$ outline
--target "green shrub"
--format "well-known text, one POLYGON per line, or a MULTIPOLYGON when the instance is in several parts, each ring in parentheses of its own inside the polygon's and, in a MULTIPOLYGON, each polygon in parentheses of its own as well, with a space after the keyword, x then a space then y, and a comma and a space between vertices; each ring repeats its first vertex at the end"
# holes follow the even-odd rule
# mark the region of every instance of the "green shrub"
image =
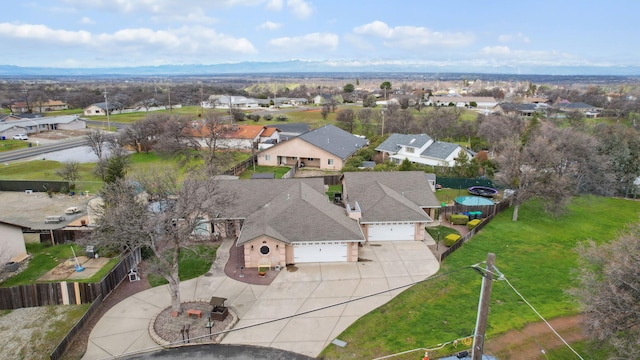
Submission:
POLYGON ((457 234, 449 234, 444 238, 445 244, 448 247, 452 246, 453 244, 459 240, 460 240, 461 236, 457 234))
POLYGON ((459 214, 453 214, 451 215, 450 216, 450 222, 455 225, 463 225, 467 224, 468 221, 469 223, 469 218, 467 215, 459 214))
POLYGON ((466 224, 468 228, 468 229, 472 229, 476 227, 482 221, 479 219, 475 219, 470 221, 466 224))

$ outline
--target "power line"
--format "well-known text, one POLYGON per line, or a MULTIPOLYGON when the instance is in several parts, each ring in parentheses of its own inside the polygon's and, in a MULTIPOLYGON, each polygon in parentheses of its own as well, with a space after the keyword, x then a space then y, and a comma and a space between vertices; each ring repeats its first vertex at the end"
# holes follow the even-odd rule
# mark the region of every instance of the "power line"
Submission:
MULTIPOLYGON (((196 340, 208 337, 216 336, 222 334, 226 334, 276 322, 324 310, 375 296, 405 288, 421 283, 447 276, 459 272, 463 270, 473 268, 470 266, 466 266, 448 272, 432 276, 426 279, 410 283, 356 298, 347 300, 302 312, 258 323, 230 329, 220 331, 188 339, 191 340, 196 340)), ((112 356, 104 359, 112 359, 123 356, 127 356, 150 351, 157 349, 163 349, 167 346, 175 346, 183 343, 183 341, 178 341, 161 346, 160 345, 112 356)))
POLYGON ((579 359, 584 360, 582 356, 573 348, 567 342, 551 325, 524 297, 508 280, 507 278, 494 267, 494 268, 499 275, 499 280, 504 280, 509 286, 532 310, 549 328, 579 359))

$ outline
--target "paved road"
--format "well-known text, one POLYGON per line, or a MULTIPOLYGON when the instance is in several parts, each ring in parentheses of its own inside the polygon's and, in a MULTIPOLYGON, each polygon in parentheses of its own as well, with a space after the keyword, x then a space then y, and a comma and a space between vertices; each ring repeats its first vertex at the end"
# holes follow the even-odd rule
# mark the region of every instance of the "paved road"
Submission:
POLYGON ((16 150, 0 153, 0 163, 19 160, 36 156, 56 151, 78 147, 86 144, 86 139, 82 138, 67 140, 52 144, 36 146, 23 149, 16 150))
POLYGON ((189 346, 141 354, 122 358, 132 360, 170 360, 192 359, 231 360, 253 360, 258 359, 281 360, 310 360, 314 358, 300 354, 283 350, 271 348, 243 345, 217 345, 199 345, 189 346))

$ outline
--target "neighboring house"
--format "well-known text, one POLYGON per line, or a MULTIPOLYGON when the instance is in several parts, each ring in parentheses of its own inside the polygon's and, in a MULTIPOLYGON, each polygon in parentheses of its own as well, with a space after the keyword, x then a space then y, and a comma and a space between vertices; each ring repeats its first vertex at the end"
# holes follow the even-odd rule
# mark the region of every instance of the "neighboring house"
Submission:
POLYGON ((431 106, 448 106, 452 103, 457 107, 470 107, 472 103, 475 103, 477 108, 482 109, 488 109, 493 108, 499 103, 492 97, 478 97, 456 96, 432 96, 427 99, 426 105, 431 106))
POLYGON ((283 267, 287 264, 315 262, 353 262, 358 260, 358 245, 364 241, 364 236, 357 222, 346 215, 343 207, 333 204, 326 195, 323 180, 319 178, 305 179, 224 180, 219 183, 221 190, 233 194, 233 202, 223 208, 213 221, 214 233, 224 236, 237 236, 236 246, 243 247, 245 268, 253 268, 262 265, 283 267))
POLYGON ((24 239, 22 226, 3 221, 0 221, 0 237, 3 241, 0 241, 0 263, 4 264, 22 255, 26 254, 26 248, 24 239))
POLYGON ((280 141, 286 141, 290 139, 298 136, 309 131, 311 127, 307 124, 303 123, 285 123, 287 124, 267 125, 267 128, 276 128, 280 131, 279 135, 280 141))
POLYGON ((444 142, 435 141, 426 134, 399 134, 395 133, 391 135, 375 149, 383 154, 383 158, 387 158, 396 164, 400 164, 405 158, 413 163, 417 163, 432 166, 444 166, 451 167, 455 165, 455 160, 461 151, 466 151, 469 158, 473 158, 475 153, 457 144, 444 142))
MULTIPOLYGON (((253 148, 268 148, 279 142, 279 131, 273 128, 269 128, 259 125, 240 125, 235 124, 231 125, 223 125, 218 128, 219 135, 215 145, 221 148, 243 150, 249 150, 253 148)), ((191 123, 190 134, 195 137, 209 137, 209 129, 201 126, 200 122, 195 121, 191 123)))
POLYGON ((280 135, 281 131, 279 129, 272 127, 265 127, 260 136, 258 147, 258 150, 264 150, 271 147, 280 142, 280 135))
POLYGON ((242 96, 213 95, 209 97, 209 100, 202 103, 201 106, 205 108, 218 108, 227 109, 231 108, 244 109, 249 109, 256 108, 260 107, 260 103, 257 99, 249 98, 242 96))
POLYGON ((517 115, 523 117, 528 117, 533 116, 533 114, 540 110, 536 104, 532 103, 501 103, 495 107, 493 112, 498 114, 505 115, 517 115))
POLYGON ((387 241, 410 240, 421 241, 425 239, 425 226, 433 221, 436 211, 441 206, 431 187, 427 174, 421 171, 410 171, 408 172, 352 172, 344 173, 343 182, 343 197, 349 216, 358 220, 367 241, 387 241))
POLYGON ((18 134, 36 134, 41 132, 57 130, 78 130, 86 128, 86 122, 77 115, 69 115, 49 117, 37 117, 23 118, 12 115, 0 120, 0 135, 8 138, 18 134))
POLYGON ((313 104, 318 105, 328 104, 331 103, 332 95, 328 94, 324 94, 320 95, 316 95, 312 100, 313 100, 313 104))
POLYGON ((282 142, 272 147, 261 152, 258 156, 258 164, 265 166, 289 166, 318 168, 322 170, 341 170, 346 160, 362 147, 368 145, 368 140, 354 135, 339 128, 333 125, 326 125, 317 129, 309 131, 287 141, 282 142))
MULTIPOLYGON (((100 103, 95 103, 85 108, 83 112, 85 116, 106 116, 107 112, 107 102, 102 102, 100 103)), ((123 105, 115 101, 111 102, 108 102, 108 108, 110 114, 117 110, 122 109, 123 105)))
POLYGON ((599 109, 592 105, 581 102, 572 103, 568 102, 559 102, 556 106, 559 111, 565 112, 569 112, 578 111, 584 114, 588 118, 594 118, 598 117, 599 113, 599 109))
POLYGON ((31 107, 39 112, 46 112, 53 111, 64 110, 68 109, 68 104, 62 101, 58 100, 46 100, 48 101, 38 102, 34 102, 31 107))

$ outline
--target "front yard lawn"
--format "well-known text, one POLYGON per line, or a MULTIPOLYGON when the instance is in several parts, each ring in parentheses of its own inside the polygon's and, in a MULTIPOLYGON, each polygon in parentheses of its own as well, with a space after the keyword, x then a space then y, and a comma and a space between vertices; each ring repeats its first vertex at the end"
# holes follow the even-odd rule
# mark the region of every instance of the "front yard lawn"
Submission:
MULTIPOLYGON (((181 281, 188 280, 203 275, 209 271, 216 257, 216 254, 219 244, 200 244, 188 249, 182 249, 180 254, 179 267, 179 276, 181 281)), ((148 277, 149 284, 153 287, 163 285, 168 283, 162 276, 151 273, 148 277)))
MULTIPOLYGON (((573 251, 577 243, 590 239, 600 243, 613 239, 627 225, 638 221, 640 203, 630 200, 584 196, 574 198, 566 214, 556 217, 545 214, 541 201, 529 201, 521 207, 518 222, 511 221, 512 209, 502 212, 472 239, 446 259, 439 272, 440 277, 425 281, 408 289, 386 304, 361 318, 337 337, 349 344, 344 349, 330 344, 320 355, 332 359, 373 358, 420 347, 431 348, 443 343, 473 334, 482 277, 469 266, 485 261, 489 252, 496 253, 496 266, 522 295, 547 319, 579 313, 577 301, 565 292, 575 284, 571 275, 578 255, 573 251)), ((522 327, 529 322, 540 320, 504 281, 495 281, 493 287, 487 333, 489 337, 522 327)), ((415 359, 415 353, 394 359, 415 359)), ((454 353, 450 347, 443 353, 454 353)))

